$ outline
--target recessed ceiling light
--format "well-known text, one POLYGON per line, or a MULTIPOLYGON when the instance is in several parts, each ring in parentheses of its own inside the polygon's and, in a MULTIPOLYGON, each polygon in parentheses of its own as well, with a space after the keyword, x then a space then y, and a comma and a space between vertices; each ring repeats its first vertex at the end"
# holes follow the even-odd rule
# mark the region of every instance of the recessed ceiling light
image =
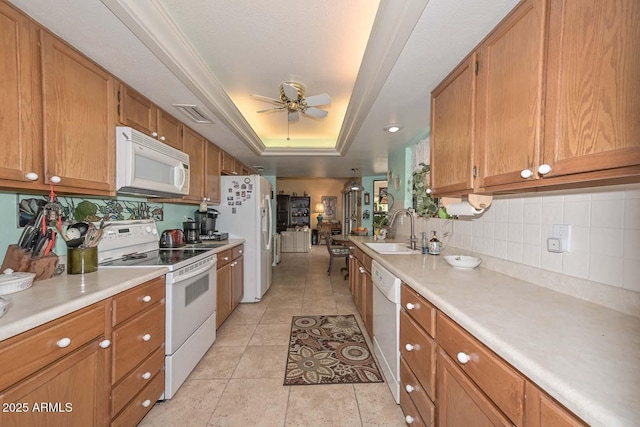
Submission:
POLYGON ((397 132, 403 129, 403 125, 399 124, 391 124, 387 125, 382 129, 388 132, 393 133, 397 132))

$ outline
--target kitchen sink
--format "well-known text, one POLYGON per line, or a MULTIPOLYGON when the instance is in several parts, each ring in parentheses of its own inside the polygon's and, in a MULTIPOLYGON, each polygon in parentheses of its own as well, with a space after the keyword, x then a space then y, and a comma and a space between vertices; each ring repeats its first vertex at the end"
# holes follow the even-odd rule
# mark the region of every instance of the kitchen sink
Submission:
POLYGON ((378 243, 364 243, 369 247, 375 251, 381 254, 414 254, 421 253, 417 250, 412 250, 407 244, 403 243, 380 242, 378 243))

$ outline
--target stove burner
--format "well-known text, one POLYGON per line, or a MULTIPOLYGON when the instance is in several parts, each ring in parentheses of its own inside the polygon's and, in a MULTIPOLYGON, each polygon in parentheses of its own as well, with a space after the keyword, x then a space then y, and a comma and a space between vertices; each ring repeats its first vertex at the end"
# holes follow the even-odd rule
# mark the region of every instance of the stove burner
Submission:
POLYGON ((140 253, 134 252, 134 253, 122 255, 122 261, 126 261, 130 259, 138 259, 147 258, 147 253, 140 253))

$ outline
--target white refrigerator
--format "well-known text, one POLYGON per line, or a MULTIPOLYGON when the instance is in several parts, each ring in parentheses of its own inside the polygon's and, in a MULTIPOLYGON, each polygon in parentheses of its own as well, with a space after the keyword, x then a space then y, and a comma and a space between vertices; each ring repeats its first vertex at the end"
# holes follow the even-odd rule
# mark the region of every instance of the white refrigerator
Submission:
POLYGON ((221 197, 220 206, 214 206, 219 213, 216 222, 217 231, 229 233, 229 238, 244 238, 244 292, 243 303, 258 303, 271 285, 272 253, 272 187, 268 180, 258 175, 247 176, 221 176, 221 197))

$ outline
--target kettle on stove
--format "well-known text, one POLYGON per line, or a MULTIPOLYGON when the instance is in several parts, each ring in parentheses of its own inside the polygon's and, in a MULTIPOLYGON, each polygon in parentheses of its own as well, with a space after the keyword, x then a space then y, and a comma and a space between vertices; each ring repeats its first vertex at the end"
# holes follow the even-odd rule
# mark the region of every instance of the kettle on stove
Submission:
POLYGON ((181 247, 185 245, 185 239, 184 235, 183 230, 177 229, 170 229, 164 230, 161 234, 159 244, 161 248, 176 248, 181 247))

